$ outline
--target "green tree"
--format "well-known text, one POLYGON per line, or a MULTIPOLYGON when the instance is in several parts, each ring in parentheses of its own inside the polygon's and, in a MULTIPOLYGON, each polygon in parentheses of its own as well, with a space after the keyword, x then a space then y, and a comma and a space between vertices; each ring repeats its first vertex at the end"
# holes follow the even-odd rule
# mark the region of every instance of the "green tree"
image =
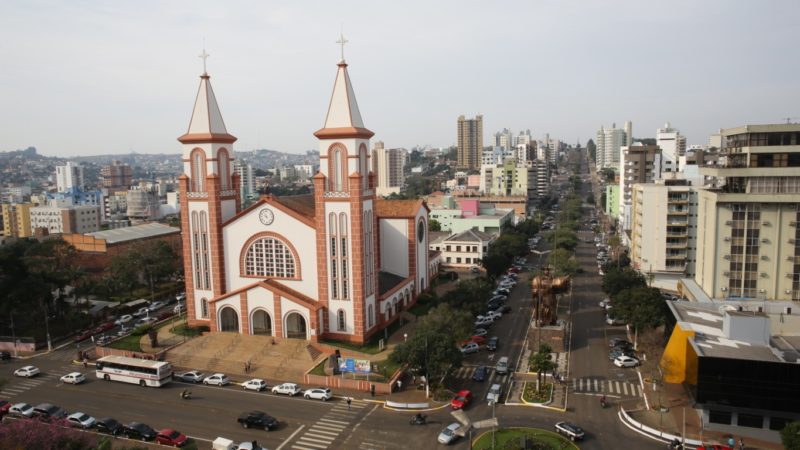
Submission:
POLYGON ((613 267, 609 267, 602 280, 602 290, 611 297, 616 296, 620 291, 631 288, 638 287, 646 287, 647 284, 643 275, 639 272, 628 267, 624 267, 620 269, 613 267))
POLYGON ((781 439, 784 449, 789 450, 800 450, 800 422, 791 422, 784 427, 780 432, 781 439))
POLYGON ((428 231, 431 232, 437 232, 441 231, 441 225, 438 221, 434 219, 430 219, 428 223, 428 231))
MULTIPOLYGON (((447 292, 440 298, 440 303, 444 303, 456 310, 466 311, 470 315, 482 314, 485 310, 486 303, 493 289, 493 285, 488 282, 485 278, 474 278, 460 281, 457 288, 447 292)), ((464 339, 467 336, 457 336, 464 339)))
POLYGON ((547 257, 548 264, 554 268, 554 275, 559 276, 570 275, 570 276, 575 274, 579 271, 580 267, 579 263, 573 258, 573 253, 568 250, 562 248, 558 248, 550 252, 547 257))
POLYGON ((542 343, 539 347, 538 351, 529 357, 529 368, 537 372, 537 382, 540 387, 542 384, 542 375, 556 368, 556 364, 552 359, 552 349, 547 343, 542 343))
POLYGON ((667 305, 658 289, 646 287, 633 287, 635 288, 625 289, 613 296, 613 316, 624 320, 637 330, 641 330, 653 328, 664 324, 668 311, 667 305))

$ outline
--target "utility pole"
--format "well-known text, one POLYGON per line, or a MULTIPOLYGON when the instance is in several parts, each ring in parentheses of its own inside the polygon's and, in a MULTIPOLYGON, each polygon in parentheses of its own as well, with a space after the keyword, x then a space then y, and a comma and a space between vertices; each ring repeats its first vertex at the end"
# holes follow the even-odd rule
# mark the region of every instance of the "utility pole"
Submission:
POLYGON ((10 318, 10 326, 12 334, 12 338, 14 347, 14 357, 17 358, 18 356, 17 341, 15 335, 13 316, 13 312, 9 312, 10 318))
POLYGON ((48 352, 52 351, 52 345, 51 338, 49 330, 49 315, 48 311, 47 306, 45 303, 44 306, 45 319, 46 335, 48 348, 48 352))

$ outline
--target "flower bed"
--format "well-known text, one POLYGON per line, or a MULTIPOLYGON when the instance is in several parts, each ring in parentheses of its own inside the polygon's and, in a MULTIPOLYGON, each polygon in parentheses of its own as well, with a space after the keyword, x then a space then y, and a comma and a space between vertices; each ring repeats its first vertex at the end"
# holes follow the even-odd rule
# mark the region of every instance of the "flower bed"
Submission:
POLYGON ((530 403, 545 403, 551 401, 552 389, 553 387, 551 383, 543 383, 537 391, 535 382, 526 382, 524 387, 523 400, 530 403))

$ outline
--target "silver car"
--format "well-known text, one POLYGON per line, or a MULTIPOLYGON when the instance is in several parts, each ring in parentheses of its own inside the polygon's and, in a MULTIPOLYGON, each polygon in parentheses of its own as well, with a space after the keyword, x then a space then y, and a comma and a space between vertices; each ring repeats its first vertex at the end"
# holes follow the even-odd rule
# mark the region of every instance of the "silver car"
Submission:
POLYGON ((442 430, 438 436, 437 441, 442 444, 448 445, 458 439, 458 435, 454 432, 461 427, 461 423, 452 423, 442 430))

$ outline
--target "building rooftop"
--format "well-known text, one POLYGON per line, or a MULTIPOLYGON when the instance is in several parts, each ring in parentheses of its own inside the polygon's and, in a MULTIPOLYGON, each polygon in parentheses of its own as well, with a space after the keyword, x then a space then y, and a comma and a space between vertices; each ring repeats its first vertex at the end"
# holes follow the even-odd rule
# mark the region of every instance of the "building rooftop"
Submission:
POLYGON ((149 223, 145 224, 128 227, 94 232, 85 234, 94 238, 104 240, 109 244, 119 243, 129 241, 154 237, 178 233, 180 233, 180 229, 159 223, 149 223))
POLYGON ((379 218, 391 217, 395 217, 399 218, 404 217, 415 217, 421 206, 426 206, 422 199, 400 200, 392 200, 376 199, 375 204, 375 210, 379 218))
POLYGON ((379 287, 379 295, 383 295, 401 283, 406 279, 402 277, 388 272, 383 271, 379 271, 378 277, 379 287))
POLYGON ((496 236, 492 234, 479 231, 474 229, 470 229, 457 234, 452 235, 445 239, 445 241, 472 242, 482 242, 491 241, 496 236))
POLYGON ((313 194, 306 194, 302 195, 296 195, 288 196, 272 197, 275 201, 304 216, 311 218, 315 217, 315 202, 313 194))

